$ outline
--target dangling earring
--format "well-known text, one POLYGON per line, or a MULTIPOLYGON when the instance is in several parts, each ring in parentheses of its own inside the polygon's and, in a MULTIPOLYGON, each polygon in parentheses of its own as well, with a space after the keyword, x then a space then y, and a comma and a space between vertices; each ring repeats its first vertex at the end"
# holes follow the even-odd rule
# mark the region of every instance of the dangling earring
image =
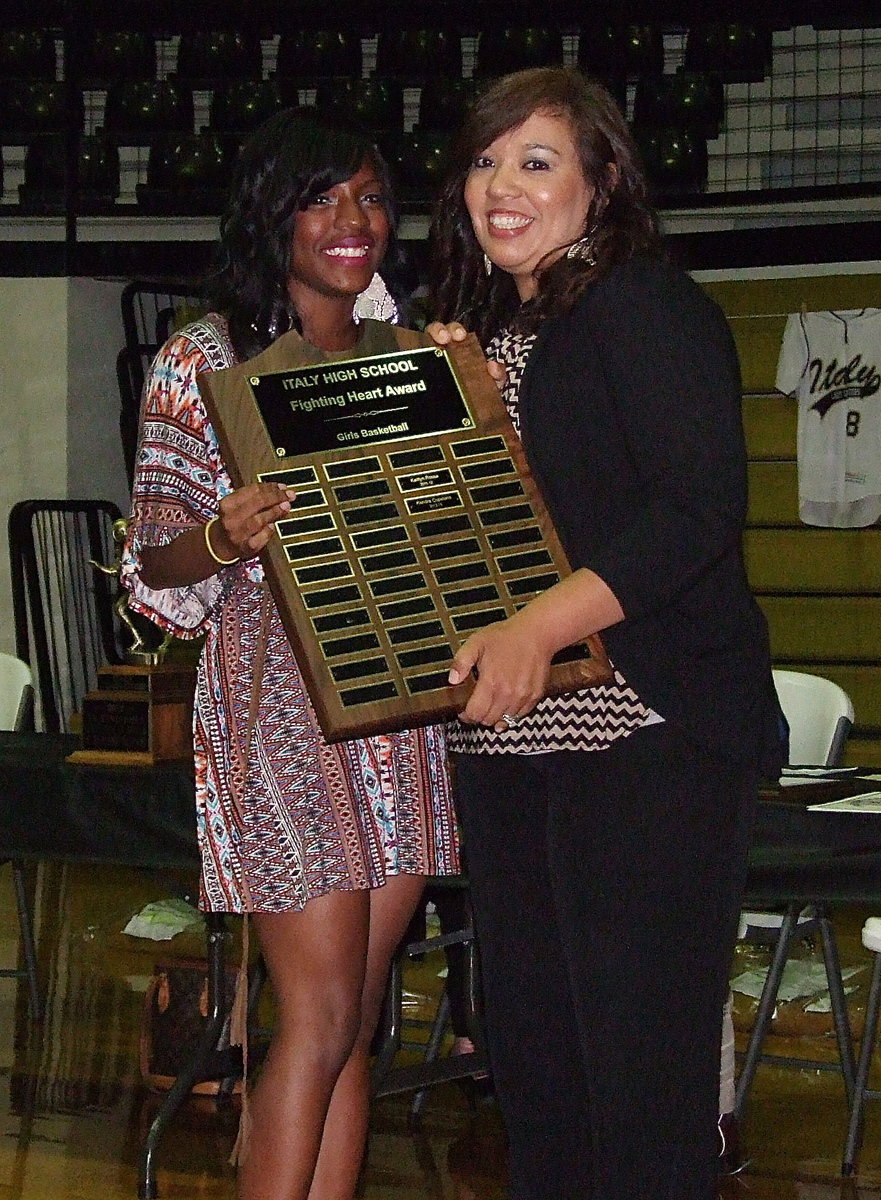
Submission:
POLYGON ((573 243, 566 252, 566 258, 583 262, 586 266, 591 267, 596 265, 595 245, 596 235, 596 230, 592 229, 588 234, 573 243))
POLYGON ((491 274, 493 269, 493 264, 491 260, 485 252, 483 255, 483 260, 485 273, 488 278, 491 274))
MULTIPOLYGON (((276 310, 270 317, 266 327, 266 332, 270 343, 275 341, 278 333, 279 325, 279 317, 276 310)), ((250 326, 255 335, 259 338, 260 334, 258 319, 255 319, 250 326)))

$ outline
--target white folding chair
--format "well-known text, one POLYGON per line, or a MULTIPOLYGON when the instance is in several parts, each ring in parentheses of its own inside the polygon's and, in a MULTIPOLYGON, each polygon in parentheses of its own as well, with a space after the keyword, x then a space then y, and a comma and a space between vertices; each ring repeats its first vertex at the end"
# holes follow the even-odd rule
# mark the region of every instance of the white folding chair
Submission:
POLYGON ((847 739, 854 722, 854 710, 849 695, 837 684, 822 676, 788 670, 775 669, 772 674, 780 703, 790 728, 789 747, 789 766, 822 766, 833 767, 840 764, 847 739))
POLYGON ((26 663, 11 655, 0 652, 0 729, 20 731, 26 729, 32 718, 34 696, 31 671, 26 663))
MULTIPOLYGON (((781 910, 745 909, 741 914, 739 939, 773 947, 771 962, 758 1004, 756 1018, 737 1083, 734 1113, 741 1119, 758 1064, 765 1057, 789 1066, 822 1065, 808 1060, 763 1055, 763 1046, 773 1015, 784 970, 794 943, 819 932, 842 1073, 849 1103, 852 1095, 855 1067, 847 1008, 834 929, 825 907, 814 898, 805 895, 780 897, 785 905, 781 910)), ((833 767, 840 764, 855 715, 851 699, 839 685, 822 676, 786 670, 773 670, 774 684, 789 727, 789 765, 833 767)))
MULTIPOLYGON (((28 904, 24 863, 15 857, 15 847, 4 847, 0 841, 0 861, 11 862, 25 967, 21 968, 1 968, 0 973, 2 977, 26 978, 28 982, 30 1007, 33 1018, 38 1021, 43 1013, 38 978, 35 941, 31 916, 28 904)), ((33 728, 34 693, 31 670, 27 664, 12 655, 0 653, 0 729, 21 731, 33 728)))

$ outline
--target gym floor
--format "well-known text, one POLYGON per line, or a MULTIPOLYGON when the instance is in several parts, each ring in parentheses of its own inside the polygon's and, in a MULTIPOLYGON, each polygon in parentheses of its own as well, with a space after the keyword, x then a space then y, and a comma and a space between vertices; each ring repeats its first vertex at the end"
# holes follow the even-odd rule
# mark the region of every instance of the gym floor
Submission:
MULTIPOLYGON (((145 992, 156 961, 200 957, 205 951, 198 926, 160 943, 122 933, 127 921, 149 902, 167 899, 193 882, 112 868, 42 866, 36 880, 41 968, 47 991, 47 1012, 41 1028, 29 1021, 26 989, 21 981, 0 978, 0 1200, 134 1200, 140 1144, 160 1100, 142 1084, 138 1052, 145 992)), ((838 1072, 784 1068, 768 1064, 759 1067, 741 1135, 745 1169, 720 1183, 722 1200, 865 1200, 881 1198, 881 1101, 869 1102, 859 1174, 843 1181, 839 1171, 848 1115, 838 1072)), ((376 1103, 361 1195, 366 1200, 504 1200, 506 1161, 503 1131, 493 1099, 478 1101, 454 1083, 432 1088, 416 1128, 408 1120, 409 1098, 389 1098, 376 1103)), ((235 1176, 227 1161, 237 1128, 235 1106, 219 1112, 212 1098, 198 1097, 186 1103, 158 1150, 159 1196, 233 1200, 235 1176)), ((781 1006, 767 1050, 834 1061, 831 1023, 825 1014, 805 1011, 811 998, 802 997, 781 1006)), ((406 1039, 422 1040, 441 985, 442 957, 433 955, 408 967, 405 983, 406 1039)), ((849 980, 851 1013, 859 1035, 868 978, 868 957, 858 937, 865 913, 850 910, 838 916, 843 967, 861 967, 849 980)), ((0 868, 0 966, 15 963, 17 927, 9 865, 0 868)), ((739 993, 734 1004, 739 1046, 743 1044, 755 1003, 739 993)), ((762 964, 755 951, 740 949, 733 974, 762 964)), ((804 962, 815 957, 811 946, 803 947, 804 962)))

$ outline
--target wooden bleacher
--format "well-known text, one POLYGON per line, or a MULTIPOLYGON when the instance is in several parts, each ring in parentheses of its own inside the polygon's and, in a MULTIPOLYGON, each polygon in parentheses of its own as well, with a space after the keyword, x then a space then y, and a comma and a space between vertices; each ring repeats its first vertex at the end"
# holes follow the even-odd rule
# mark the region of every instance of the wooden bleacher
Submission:
POLYGON ((727 314, 740 354, 744 391, 743 410, 749 458, 750 503, 745 549, 750 581, 769 622, 774 665, 817 673, 835 680, 851 695, 857 720, 845 757, 848 764, 881 766, 881 524, 863 529, 822 529, 803 525, 798 518, 796 448, 797 403, 775 391, 776 366, 787 313, 805 309, 812 311, 881 307, 881 274, 838 274, 791 278, 731 280, 701 283, 727 314))

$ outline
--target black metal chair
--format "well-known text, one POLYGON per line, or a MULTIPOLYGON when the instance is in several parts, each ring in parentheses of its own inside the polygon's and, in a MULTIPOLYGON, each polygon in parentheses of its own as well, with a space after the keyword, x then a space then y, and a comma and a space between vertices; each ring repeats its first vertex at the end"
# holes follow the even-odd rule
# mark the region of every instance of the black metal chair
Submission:
POLYGON ((105 126, 107 134, 123 145, 149 145, 155 135, 170 132, 192 132, 194 125, 194 107, 192 86, 185 86, 175 79, 167 78, 159 80, 130 79, 114 81, 108 88, 105 109, 105 126))
POLYGON ((72 74, 85 85, 90 82, 99 87, 114 81, 123 81, 135 79, 155 80, 157 69, 156 41, 153 35, 137 30, 91 28, 86 34, 78 25, 77 34, 71 41, 72 59, 70 66, 72 74))
POLYGON ((377 38, 376 75, 396 77, 417 82, 432 79, 456 79, 462 76, 462 51, 460 34, 441 27, 422 29, 399 27, 380 30, 377 38))
POLYGON ((659 25, 619 24, 588 21, 580 28, 577 59, 579 68, 589 74, 601 77, 622 74, 627 78, 649 73, 662 73, 664 66, 663 28, 659 25))
MULTIPOLYGON (((442 935, 404 941, 392 965, 379 1029, 375 1041, 371 1085, 374 1098, 412 1093, 411 1120, 419 1119, 426 1091, 434 1085, 484 1075, 489 1070, 480 1027, 479 967, 473 929, 470 924, 442 935), (396 1066, 394 1061, 403 1043, 403 973, 405 960, 453 945, 464 950, 464 983, 471 1036, 476 1049, 472 1053, 440 1058, 440 1049, 449 1019, 449 999, 442 993, 422 1060, 414 1065, 396 1066)), ((242 1073, 242 1056, 237 1047, 218 1052, 217 1043, 229 1014, 225 947, 229 937, 225 913, 206 913, 208 999, 207 1012, 196 1048, 180 1071, 154 1118, 141 1147, 138 1178, 138 1200, 154 1200, 158 1196, 157 1159, 160 1142, 195 1084, 209 1080, 223 1081, 217 1100, 221 1105, 242 1073)), ((267 1050, 266 1032, 256 1027, 259 998, 266 981, 266 967, 260 955, 250 969, 248 1000, 249 1024, 249 1062, 258 1063, 267 1050)), ((467 879, 463 876, 436 879, 437 886, 468 889, 467 879)))
POLYGON ((0 77, 19 79, 25 78, 54 80, 56 73, 56 34, 49 28, 37 28, 11 27, 0 32, 0 77))
POLYGON ((684 60, 685 70, 717 73, 724 83, 739 83, 762 82, 770 69, 772 54, 772 36, 770 27, 739 22, 697 24, 688 29, 684 60))
MULTIPOLYGON (((820 937, 839 1057, 837 1068, 841 1071, 849 1103, 853 1094, 855 1067, 850 1026, 831 909, 859 895, 867 871, 871 877, 877 871, 874 855, 869 862, 815 854, 800 844, 773 845, 760 831, 750 862, 740 936, 743 940, 770 946, 771 958, 736 1088, 735 1116, 742 1117, 758 1064, 765 1060, 784 1065, 828 1068, 829 1064, 805 1059, 766 1054, 763 1047, 772 1021, 784 969, 796 943, 812 936, 820 937)), ((831 767, 839 765, 854 718, 853 705, 844 690, 823 677, 796 672, 774 670, 775 686, 790 729, 790 763, 831 767)))
POLYGON ((133 481, 141 396, 147 372, 158 349, 173 331, 202 313, 205 305, 195 284, 177 280, 133 280, 126 285, 121 295, 121 309, 125 343, 119 352, 116 365, 120 399, 119 427, 129 486, 133 481))
POLYGON ((490 78, 522 69, 563 64, 563 34, 558 28, 525 26, 509 28, 488 27, 481 32, 478 39, 475 63, 475 76, 482 78, 490 78))
POLYGON ((438 1084, 488 1075, 488 1063, 482 1031, 478 951, 470 918, 469 884, 466 876, 451 876, 430 880, 426 895, 452 889, 464 897, 462 908, 466 916, 461 928, 451 929, 436 935, 414 937, 408 932, 392 963, 383 1012, 375 1042, 375 1054, 372 1072, 372 1091, 375 1098, 412 1093, 410 1116, 413 1122, 420 1117, 428 1089, 438 1084), (440 1051, 450 1024, 451 1001, 445 984, 419 1061, 406 1065, 394 1065, 397 1055, 404 1045, 403 978, 406 961, 453 946, 463 955, 461 973, 462 1002, 470 1040, 475 1048, 471 1052, 442 1057, 440 1051))
POLYGON ((148 155, 146 182, 136 184, 136 197, 139 208, 146 213, 166 215, 216 215, 221 212, 226 195, 229 169, 238 149, 238 140, 207 131, 196 133, 188 132, 154 135, 148 155))
POLYGON ((229 1012, 226 1002, 226 966, 225 943, 228 936, 225 913, 205 913, 208 991, 206 1016, 196 1047, 189 1060, 180 1070, 155 1115, 140 1150, 138 1176, 138 1200, 155 1200, 158 1196, 157 1169, 159 1144, 181 1106, 190 1095, 195 1084, 208 1080, 229 1080, 231 1086, 221 1094, 226 1097, 235 1078, 241 1078, 242 1068, 241 1055, 231 1050, 219 1063, 217 1045, 229 1012))
POLYGON ((847 1136, 842 1165, 842 1175, 849 1176, 855 1172, 862 1142, 865 1100, 881 1100, 881 1091, 870 1087, 869 1082, 873 1053, 877 1045, 879 1018, 881 1014, 881 918, 873 916, 867 919, 862 930, 861 938, 864 948, 872 954, 872 970, 860 1051, 856 1071, 847 1136))
POLYGON ((148 367, 160 345, 178 328, 204 311, 205 303, 195 282, 182 279, 157 279, 133 279, 124 288, 121 297, 121 312, 126 349, 140 361, 141 369, 135 376, 136 391, 140 393, 148 367))
POLYGON ((280 37, 277 53, 276 66, 277 77, 302 81, 302 86, 314 86, 315 79, 334 76, 360 78, 362 71, 362 50, 361 39, 358 33, 349 29, 338 28, 334 29, 300 29, 295 32, 283 32, 280 37))
POLYGON ((263 69, 262 46, 258 35, 227 29, 223 30, 189 30, 181 35, 178 51, 177 70, 178 76, 196 87, 234 78, 261 78, 263 69))
MULTIPOLYGON (((100 665, 121 662, 114 609, 115 587, 108 575, 97 570, 91 563, 110 564, 115 558, 114 524, 123 515, 114 503, 97 500, 25 500, 13 505, 8 521, 13 609, 17 657, 29 666, 33 683, 31 716, 23 715, 25 723, 52 733, 79 732, 83 697, 95 686, 100 665)), ((33 929, 21 863, 15 859, 15 847, 8 847, 7 857, 12 860, 32 1011, 36 1019, 43 1013, 37 976, 33 929)))
MULTIPOLYGON (((11 968, 0 968, 0 976, 10 978, 23 978, 27 980, 31 1015, 36 1022, 42 1020, 43 1006, 39 981, 33 923, 29 905, 25 862, 15 857, 16 847, 0 845, 0 861, 11 862, 24 965, 11 968)), ((11 655, 0 653, 0 728, 18 731, 32 729, 33 719, 34 693, 31 671, 25 662, 11 655)))
POLYGON ((120 163, 118 147, 104 135, 79 135, 77 147, 77 176, 75 189, 68 185, 65 137, 61 134, 47 134, 30 141, 26 149, 24 163, 24 181, 19 186, 19 201, 24 211, 43 213, 63 212, 69 195, 75 196, 78 211, 82 213, 104 213, 112 211, 120 190, 120 163))
POLYGON ((123 516, 118 507, 110 501, 37 499, 17 502, 11 509, 8 522, 13 605, 17 656, 30 665, 36 687, 36 726, 50 732, 78 732, 84 694, 95 686, 99 666, 122 662, 114 609, 116 584, 107 574, 97 570, 91 563, 110 564, 117 554, 113 526, 123 516))
POLYGON ((117 354, 116 365, 117 382, 120 396, 120 405, 118 422, 120 438, 129 489, 133 487, 135 462, 140 419, 140 403, 144 374, 144 365, 140 353, 131 351, 128 346, 123 346, 117 354))

